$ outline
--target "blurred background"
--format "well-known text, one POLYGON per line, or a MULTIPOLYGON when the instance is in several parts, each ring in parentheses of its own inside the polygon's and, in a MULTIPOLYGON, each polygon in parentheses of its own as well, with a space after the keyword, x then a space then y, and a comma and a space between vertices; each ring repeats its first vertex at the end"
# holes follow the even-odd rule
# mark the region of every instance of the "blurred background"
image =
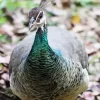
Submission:
MULTIPOLYGON (((72 32, 76 35, 85 46, 87 52, 89 56, 89 72, 90 78, 89 87, 87 91, 80 95, 79 94, 78 100, 100 100, 100 0, 56 0, 57 5, 54 5, 50 3, 47 4, 44 9, 47 15, 47 19, 48 25, 53 26, 57 26, 61 28, 65 29, 72 32)), ((40 2, 40 0, 0 0, 0 100, 14 100, 16 99, 11 99, 12 97, 12 95, 10 95, 6 92, 7 90, 5 89, 9 88, 9 81, 8 66, 11 53, 14 47, 28 35, 33 33, 29 32, 28 25, 28 11, 32 8, 38 6, 40 2), (8 98, 9 97, 10 99, 3 99, 3 95, 4 96, 8 98)))

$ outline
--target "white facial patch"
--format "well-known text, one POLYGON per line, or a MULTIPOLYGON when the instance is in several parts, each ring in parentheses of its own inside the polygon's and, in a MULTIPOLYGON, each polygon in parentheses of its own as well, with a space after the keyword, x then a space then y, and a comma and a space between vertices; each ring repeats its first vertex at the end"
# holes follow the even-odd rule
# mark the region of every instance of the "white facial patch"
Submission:
POLYGON ((42 12, 42 11, 40 11, 37 16, 36 19, 36 20, 32 17, 30 21, 31 21, 31 23, 30 28, 31 26, 30 31, 34 31, 36 29, 40 27, 43 29, 43 25, 46 24, 46 17, 43 11, 43 17, 40 19, 40 22, 37 22, 37 21, 39 17, 42 12), (32 24, 32 22, 33 22, 33 23, 32 24))

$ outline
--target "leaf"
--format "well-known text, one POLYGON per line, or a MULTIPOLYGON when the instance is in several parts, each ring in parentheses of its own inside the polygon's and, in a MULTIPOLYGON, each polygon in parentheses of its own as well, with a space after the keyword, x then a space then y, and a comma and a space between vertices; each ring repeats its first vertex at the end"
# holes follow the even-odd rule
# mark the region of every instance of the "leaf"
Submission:
POLYGON ((1 17, 0 20, 0 25, 4 24, 7 20, 5 17, 1 17))
POLYGON ((10 42, 7 37, 8 36, 4 34, 0 34, 0 42, 5 43, 6 43, 10 42))
POLYGON ((76 2, 82 4, 80 5, 84 6, 92 2, 92 0, 76 0, 76 2))
POLYGON ((76 24, 80 23, 80 16, 79 15, 75 15, 73 16, 72 17, 72 23, 76 24))

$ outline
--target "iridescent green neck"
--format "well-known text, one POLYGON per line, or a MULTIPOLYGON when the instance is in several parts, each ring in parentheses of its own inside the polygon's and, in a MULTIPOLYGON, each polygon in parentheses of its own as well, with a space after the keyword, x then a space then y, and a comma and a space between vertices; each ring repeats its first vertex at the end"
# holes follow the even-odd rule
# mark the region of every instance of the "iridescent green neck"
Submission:
POLYGON ((42 28, 38 28, 38 30, 37 30, 35 38, 34 43, 32 48, 35 49, 37 49, 39 47, 40 48, 45 45, 45 46, 48 45, 47 33, 48 31, 47 32, 47 27, 45 26, 44 26, 42 31, 42 28))
POLYGON ((50 55, 50 54, 52 51, 48 43, 47 34, 48 30, 47 32, 47 28, 45 25, 43 28, 43 31, 42 28, 38 28, 38 30, 37 30, 34 42, 32 46, 32 48, 29 54, 28 58, 31 59, 40 59, 42 56, 42 58, 46 58, 46 56, 50 55))

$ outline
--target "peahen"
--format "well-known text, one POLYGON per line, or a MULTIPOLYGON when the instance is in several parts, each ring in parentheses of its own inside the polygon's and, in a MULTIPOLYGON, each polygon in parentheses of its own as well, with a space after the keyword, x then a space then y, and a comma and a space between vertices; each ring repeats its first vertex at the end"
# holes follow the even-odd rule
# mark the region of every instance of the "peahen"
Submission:
POLYGON ((22 100, 76 100, 78 94, 86 90, 88 85, 88 58, 84 48, 77 38, 71 33, 65 30, 61 29, 57 27, 47 27, 46 22, 46 18, 44 12, 41 7, 37 7, 32 9, 29 13, 29 17, 30 21, 29 24, 29 28, 32 32, 35 28, 36 30, 37 31, 27 37, 20 43, 15 48, 12 53, 9 66, 10 81, 10 85, 13 92, 15 94, 22 100))

